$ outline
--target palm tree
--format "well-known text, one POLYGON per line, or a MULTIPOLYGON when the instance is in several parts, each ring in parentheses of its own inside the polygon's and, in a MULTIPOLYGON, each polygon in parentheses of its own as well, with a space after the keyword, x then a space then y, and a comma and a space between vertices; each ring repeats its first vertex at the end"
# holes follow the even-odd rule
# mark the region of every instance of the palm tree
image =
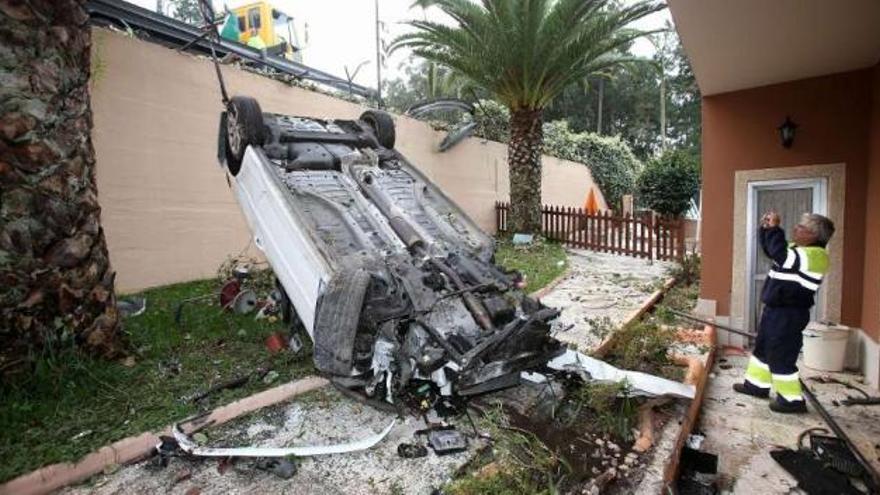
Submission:
POLYGON ((91 33, 83 0, 38 0, 32 1, 0 0, 0 44, 5 52, 0 67, 0 147, 0 321, 0 359, 32 346, 53 343, 66 336, 93 352, 112 355, 117 349, 118 320, 114 289, 114 273, 110 267, 97 198, 94 151, 90 137, 92 122, 89 93, 91 33))
POLYGON ((619 6, 609 0, 482 0, 479 4, 466 0, 421 0, 416 3, 422 7, 437 6, 455 21, 455 27, 425 20, 408 22, 417 30, 394 39, 391 49, 410 48, 414 54, 453 70, 486 90, 509 108, 511 133, 508 148, 511 209, 511 226, 514 232, 541 233, 541 161, 543 108, 567 86, 588 76, 635 59, 621 50, 637 38, 648 33, 626 27, 632 22, 665 7, 661 3, 645 0, 619 6))

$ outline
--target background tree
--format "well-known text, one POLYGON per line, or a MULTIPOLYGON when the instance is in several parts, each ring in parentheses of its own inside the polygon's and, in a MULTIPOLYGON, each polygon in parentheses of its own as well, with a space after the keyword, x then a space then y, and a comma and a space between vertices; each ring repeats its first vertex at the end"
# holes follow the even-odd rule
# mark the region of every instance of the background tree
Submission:
POLYGON ((410 21, 416 32, 402 35, 393 42, 392 48, 408 47, 416 55, 455 71, 486 91, 510 110, 510 137, 508 148, 511 206, 511 226, 514 232, 541 233, 541 162, 543 113, 548 104, 568 86, 591 75, 634 59, 621 51, 645 32, 626 28, 630 23, 662 8, 662 4, 649 1, 640 1, 612 9, 607 0, 588 2, 580 0, 483 0, 479 5, 466 0, 423 0, 418 3, 424 7, 437 6, 455 21, 455 27, 428 21, 410 21))
POLYGON ((701 128, 700 117, 700 94, 687 58, 679 39, 671 24, 667 24, 665 31, 653 35, 656 50, 652 56, 653 64, 630 64, 605 71, 604 75, 591 77, 579 84, 569 86, 548 107, 545 113, 546 120, 565 119, 574 132, 597 132, 603 135, 618 135, 625 141, 641 160, 647 160, 661 151, 660 92, 660 66, 665 69, 667 146, 675 148, 699 149, 701 128), (598 117, 599 79, 604 80, 602 95, 603 118, 601 127, 597 126, 598 117))
POLYGON ((202 24, 203 18, 199 6, 199 0, 167 0, 167 8, 170 7, 170 16, 176 19, 189 24, 197 25, 202 24))
POLYGON ((680 216, 689 210, 691 199, 695 198, 699 190, 700 184, 700 175, 698 162, 694 154, 687 150, 670 150, 650 162, 638 178, 638 198, 640 203, 663 215, 680 216))
POLYGON ((0 0, 0 46, 4 47, 0 63, 0 203, 0 349, 5 354, 22 352, 26 346, 55 343, 68 338, 95 352, 107 355, 116 353, 118 320, 114 290, 114 273, 110 267, 97 198, 94 152, 90 135, 92 124, 89 95, 91 33, 83 0, 0 0))

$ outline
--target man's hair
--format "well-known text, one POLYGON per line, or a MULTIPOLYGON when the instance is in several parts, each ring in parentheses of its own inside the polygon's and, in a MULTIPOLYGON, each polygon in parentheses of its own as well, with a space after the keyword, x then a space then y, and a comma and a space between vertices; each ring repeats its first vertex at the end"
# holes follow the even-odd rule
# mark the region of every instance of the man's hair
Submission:
POLYGON ((822 215, 811 213, 806 213, 802 216, 801 225, 810 229, 815 234, 817 238, 816 242, 822 246, 827 246, 827 245, 835 231, 834 223, 828 218, 822 215))

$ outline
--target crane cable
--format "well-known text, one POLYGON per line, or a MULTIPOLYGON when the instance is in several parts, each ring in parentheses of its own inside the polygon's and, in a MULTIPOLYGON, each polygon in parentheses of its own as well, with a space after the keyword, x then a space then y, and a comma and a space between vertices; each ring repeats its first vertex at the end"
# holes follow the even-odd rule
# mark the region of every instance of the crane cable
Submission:
POLYGON ((210 0, 199 0, 199 6, 205 25, 204 29, 211 31, 210 35, 211 41, 210 45, 211 55, 217 76, 220 88, 222 102, 224 107, 228 106, 229 100, 228 94, 226 88, 215 49, 215 45, 219 43, 219 34, 215 26, 215 14, 210 0))

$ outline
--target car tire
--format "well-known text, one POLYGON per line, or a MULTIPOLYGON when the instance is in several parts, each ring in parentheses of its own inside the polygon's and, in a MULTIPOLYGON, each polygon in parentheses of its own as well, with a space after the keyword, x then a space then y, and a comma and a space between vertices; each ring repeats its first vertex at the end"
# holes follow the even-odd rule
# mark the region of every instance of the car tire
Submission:
POLYGON ((373 131, 379 144, 385 148, 389 149, 393 149, 396 141, 396 133, 394 121, 389 113, 379 110, 367 110, 360 116, 360 120, 368 125, 373 131))
POLYGON ((243 96, 236 96, 229 100, 226 110, 226 137, 227 167, 232 175, 236 175, 240 169, 247 147, 260 145, 264 143, 265 129, 262 111, 256 99, 243 96))
POLYGON ((350 376, 353 363, 354 346, 362 309, 370 281, 370 274, 361 268, 353 271, 341 271, 331 278, 317 304, 313 337, 315 366, 319 370, 329 374, 341 376, 350 376))

